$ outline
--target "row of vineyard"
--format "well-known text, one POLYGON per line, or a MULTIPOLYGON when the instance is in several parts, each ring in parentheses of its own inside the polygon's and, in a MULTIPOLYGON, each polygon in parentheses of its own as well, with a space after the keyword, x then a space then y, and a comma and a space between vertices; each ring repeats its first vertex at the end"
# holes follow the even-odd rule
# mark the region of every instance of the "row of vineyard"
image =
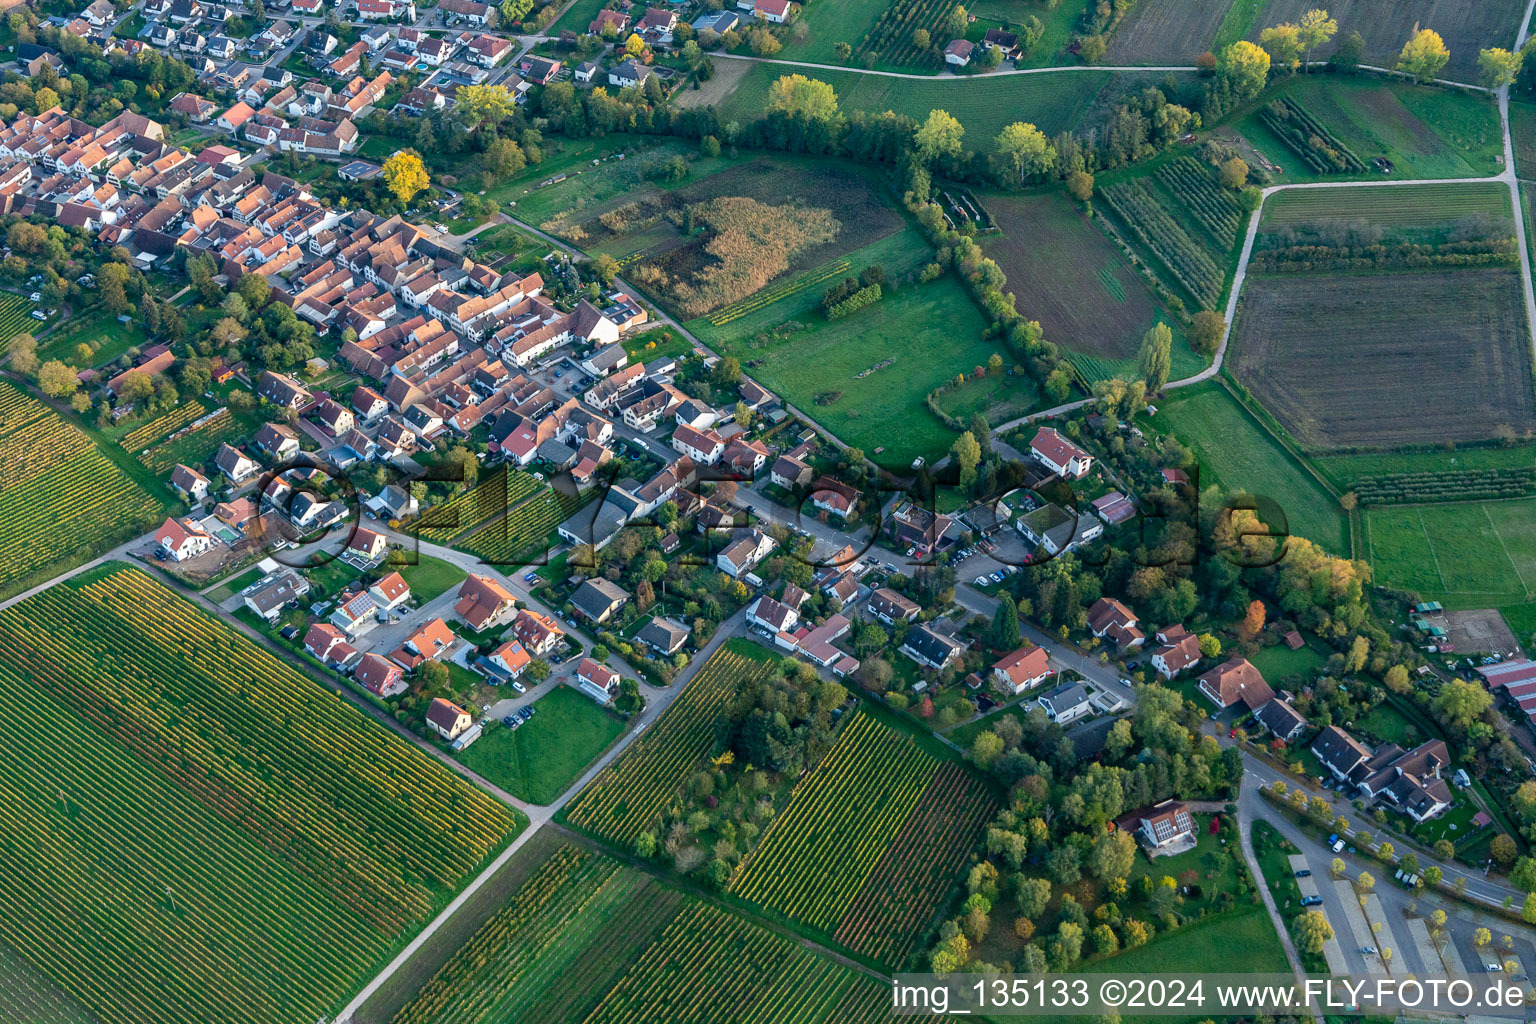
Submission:
POLYGON ((862 61, 869 54, 880 63, 903 66, 934 62, 932 46, 943 46, 950 40, 943 38, 943 24, 954 6, 949 0, 896 0, 881 13, 875 25, 855 48, 854 56, 862 61), (914 41, 914 32, 918 29, 929 31, 931 39, 930 50, 920 50, 914 41))
POLYGON ((715 749, 716 723, 732 694, 746 681, 763 679, 774 670, 771 662, 750 658, 726 645, 716 650, 664 715, 603 771, 568 805, 567 822, 628 848, 638 834, 681 805, 679 794, 683 783, 715 749))
POLYGON ((957 764, 944 763, 844 915, 833 937, 849 947, 897 968, 909 958, 957 880, 957 865, 962 864, 998 808, 988 790, 957 764))
POLYGON ((531 474, 511 471, 503 465, 476 485, 444 503, 426 509, 411 526, 412 531, 423 539, 446 543, 461 537, 490 520, 503 515, 539 488, 539 482, 531 474))
POLYGON ((102 547, 114 540, 150 528, 164 507, 102 453, 88 437, 41 402, 6 382, 0 382, 0 581, 14 583, 25 580, 62 558, 102 547))
POLYGON ((861 711, 844 724, 833 748, 797 785, 785 810, 770 824, 756 850, 739 865, 729 887, 732 893, 784 916, 830 933, 836 929, 940 769, 940 761, 917 745, 912 738, 887 727, 872 715, 861 711))
POLYGON ((1219 302, 1224 278, 1223 271, 1205 250, 1167 211, 1141 182, 1129 181, 1101 188, 1099 195, 1110 211, 1173 275, 1179 284, 1206 308, 1215 308, 1219 302))
POLYGON ((883 984, 728 911, 690 899, 668 886, 603 855, 567 843, 554 850, 510 898, 393 1017, 392 1024, 494 1024, 533 1020, 545 1024, 713 1024, 724 1019, 743 1024, 865 1024, 890 1019, 888 990, 883 984))
POLYGON ((1363 174, 1367 169, 1366 164, 1297 101, 1289 96, 1265 105, 1259 112, 1260 122, 1277 136, 1311 171, 1321 174, 1363 174))
POLYGON ((515 814, 224 624, 202 613, 137 569, 113 569, 57 585, 0 613, 0 702, 7 728, 0 735, 0 807, 5 807, 6 869, 0 873, 0 942, 107 1024, 174 1021, 236 1024, 317 1019, 333 1010, 513 835, 519 824, 515 814))
POLYGON ((486 560, 489 564, 508 566, 528 564, 542 564, 544 553, 542 546, 556 526, 580 510, 584 498, 547 486, 542 492, 518 505, 459 542, 457 546, 486 560))
POLYGON ((1530 494, 1536 482, 1536 468, 1530 467, 1505 468, 1387 474, 1361 477, 1350 485, 1361 505, 1387 505, 1447 501, 1481 500, 1522 497, 1530 494))
POLYGON ((1231 249, 1236 243, 1243 218, 1243 212, 1233 192, 1224 188, 1215 179, 1206 165, 1192 156, 1184 156, 1165 165, 1156 173, 1156 179, 1200 224, 1222 249, 1231 249))

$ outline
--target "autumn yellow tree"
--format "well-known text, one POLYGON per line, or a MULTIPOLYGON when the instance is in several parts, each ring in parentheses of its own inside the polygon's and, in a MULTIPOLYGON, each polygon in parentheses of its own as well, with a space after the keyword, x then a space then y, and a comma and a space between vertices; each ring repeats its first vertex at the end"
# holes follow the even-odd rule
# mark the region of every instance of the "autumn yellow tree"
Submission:
POLYGON ((1432 29, 1418 29, 1405 44, 1396 63, 1396 69, 1423 81, 1433 80, 1449 61, 1449 51, 1440 35, 1432 29))
POLYGON ((419 154, 412 150, 401 150, 388 159, 383 166, 383 175, 390 191, 402 205, 407 205, 418 194, 428 188, 430 179, 419 154))
POLYGON ((1250 603, 1239 631, 1244 638, 1250 640, 1256 637, 1265 624, 1266 613, 1264 604, 1260 599, 1254 599, 1250 603))

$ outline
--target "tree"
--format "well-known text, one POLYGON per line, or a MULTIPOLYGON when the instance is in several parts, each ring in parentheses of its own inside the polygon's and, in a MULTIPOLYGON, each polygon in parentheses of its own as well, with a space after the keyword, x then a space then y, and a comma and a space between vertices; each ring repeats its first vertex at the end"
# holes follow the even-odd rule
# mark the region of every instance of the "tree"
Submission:
POLYGON ((1231 189, 1238 189, 1246 183, 1249 172, 1249 165, 1239 157, 1234 156, 1221 164, 1219 175, 1221 184, 1225 187, 1231 189))
POLYGON ((1043 386, 1046 392, 1052 399, 1058 402, 1065 401, 1071 391, 1072 383, 1071 375, 1064 367, 1058 366, 1047 376, 1043 386))
POLYGON ((428 188, 430 179, 420 156, 414 150, 403 150, 390 157, 383 165, 383 175, 390 191, 402 206, 408 205, 416 195, 428 188))
POLYGON ((1481 949, 1486 947, 1491 944, 1492 940, 1491 930, 1486 927, 1479 927, 1474 930, 1473 941, 1475 946, 1481 949))
POLYGON ((1335 857, 1330 861, 1330 873, 1335 879, 1342 878, 1345 873, 1347 866, 1341 858, 1335 857))
POLYGON ((1492 695, 1481 686, 1459 679, 1452 679, 1443 686, 1434 706, 1444 719, 1464 730, 1469 729, 1492 704, 1492 695))
POLYGON ((484 153, 484 165, 487 171, 499 179, 504 179, 517 173, 527 167, 527 158, 522 148, 512 139, 498 137, 491 142, 484 153))
MULTIPOLYGON (((44 362, 38 370, 37 377, 38 385, 45 394, 57 398, 64 398, 75 392, 79 386, 76 368, 55 359, 44 362)), ((143 378, 147 384, 149 376, 140 372, 128 374, 129 381, 136 376, 143 378)))
POLYGON ((1356 881, 1356 886, 1361 893, 1368 893, 1373 889, 1375 880, 1373 876, 1368 872, 1362 871, 1356 881))
POLYGON ((1435 842, 1432 848, 1434 853, 1437 858, 1443 861, 1449 861, 1455 854, 1454 845, 1448 840, 1442 839, 1435 842))
POLYGON ((753 54, 759 57, 769 57, 777 53, 781 48, 782 44, 766 27, 761 25, 752 29, 748 34, 748 42, 753 54))
POLYGON ((115 316, 121 316, 128 312, 130 305, 125 288, 129 280, 129 268, 121 263, 109 262, 102 266, 98 275, 98 285, 104 302, 111 313, 115 316))
POLYGON ((1521 919, 1528 924, 1536 924, 1536 893, 1528 893, 1523 901, 1521 909, 1521 919))
POLYGON ((1443 874, 1442 869, 1438 866, 1432 865, 1424 869, 1423 874, 1423 879, 1425 884, 1432 888, 1438 886, 1442 880, 1443 874))
POLYGON ((946 22, 946 28, 950 38, 957 39, 964 37, 969 26, 970 18, 965 6, 957 5, 950 13, 946 22))
POLYGON ((942 157, 956 157, 961 151, 964 129, 960 122, 946 111, 934 108, 915 133, 914 140, 917 151, 925 160, 932 161, 942 157))
POLYGON ((830 84, 797 73, 779 77, 770 88, 766 113, 780 112, 793 117, 801 117, 811 120, 826 120, 835 117, 838 112, 837 96, 830 84))
POLYGON ((1136 852, 1136 845, 1130 834, 1122 830, 1101 836, 1090 852, 1088 860, 1089 871, 1100 880, 1127 878, 1133 866, 1136 852))
POLYGON ((1507 870, 1514 865, 1511 875, 1511 883, 1526 891, 1536 890, 1536 858, 1522 857, 1516 859, 1518 851, 1515 840, 1510 836, 1501 832, 1490 841, 1489 853, 1494 860, 1507 870))
POLYGON ((1003 741, 993 731, 987 730, 978 734, 973 742, 969 753, 972 760, 978 767, 984 770, 989 769, 1004 750, 1003 741))
POLYGON ((1242 622, 1238 629, 1239 633, 1248 641, 1252 641, 1264 627, 1266 614, 1265 606, 1261 600, 1255 598, 1249 604, 1242 622))
POLYGON ((1449 52, 1440 35, 1432 29, 1423 28, 1416 31, 1403 47, 1396 63, 1396 69, 1425 82, 1433 80, 1449 61, 1449 52))
POLYGON ((1325 915, 1314 910, 1309 910, 1300 915, 1295 922, 1295 935, 1298 948, 1313 954, 1321 954, 1326 943, 1335 935, 1325 915))
POLYGON ((41 115, 59 105, 59 97, 55 89, 44 87, 35 91, 33 104, 35 113, 41 115))
POLYGON ((1086 202, 1091 199, 1094 187, 1094 175, 1081 170, 1074 170, 1067 176, 1066 183, 1069 194, 1080 201, 1086 202))
POLYGON ((1021 640, 1017 607, 1012 595, 1005 591, 999 595, 998 606, 993 618, 988 636, 988 640, 995 649, 1009 651, 1018 647, 1021 640))
POLYGON ((1051 885, 1046 879, 1015 875, 1015 899, 1021 914, 1027 917, 1038 917, 1048 905, 1051 895, 1051 885))
POLYGON ((1015 122, 1006 126, 995 139, 996 149, 999 155, 1008 165, 1013 178, 1042 176, 1052 172, 1056 162, 1056 151, 1049 139, 1032 124, 1024 122, 1015 122))
POLYGON ((1332 66, 1345 73, 1352 73, 1356 71, 1364 55, 1365 45, 1364 37, 1357 31, 1352 30, 1342 38, 1331 60, 1332 66))
POLYGON ((1478 62, 1484 83, 1488 88, 1495 90, 1513 84, 1519 74, 1523 59, 1523 53, 1512 53, 1508 50, 1498 47, 1481 49, 1478 62))
POLYGON ((733 356, 725 356, 715 366, 712 374, 716 382, 723 386, 736 386, 741 383, 743 376, 739 360, 733 356))
POLYGON ((515 111, 515 102, 507 87, 499 85, 482 84, 461 86, 455 94, 453 111, 455 116, 468 131, 494 130, 515 111))
POLYGON ((1294 71, 1298 65, 1305 46, 1298 26, 1287 22, 1263 29, 1260 35, 1260 45, 1270 58, 1273 65, 1288 71, 1294 71))
POLYGON ((1241 40, 1230 45, 1223 50, 1218 63, 1218 74, 1241 99, 1252 99, 1264 88, 1270 66, 1270 55, 1258 46, 1245 40, 1241 40))
POLYGON ((1222 647, 1220 639, 1208 632, 1199 634, 1198 642, 1202 656, 1208 658, 1214 658, 1219 657, 1222 647))
POLYGON ((1168 380, 1171 367, 1171 354, 1172 332, 1167 324, 1159 322, 1147 331, 1143 338, 1139 359, 1142 376, 1146 384, 1146 390, 1149 395, 1158 392, 1168 380))
POLYGON ((37 346, 34 338, 29 334, 24 333, 13 338, 7 348, 10 367, 15 373, 30 376, 38 370, 39 362, 36 353, 37 346))
POLYGON ((851 59, 852 55, 852 45, 843 41, 839 41, 834 45, 834 50, 838 59, 845 63, 851 59))
MULTIPOLYGON (((1298 26, 1300 39, 1305 48, 1307 64, 1310 65, 1314 50, 1331 39, 1338 30, 1337 21, 1331 17, 1325 9, 1311 9, 1304 14, 1298 26)), ((1310 67, 1303 70, 1310 71, 1310 67)))
POLYGON ((981 458, 981 449, 973 434, 968 431, 955 440, 951 450, 960 468, 959 484, 962 489, 969 487, 976 479, 976 468, 981 458))
POLYGON ((915 28, 912 34, 912 43, 915 48, 921 51, 925 51, 929 49, 931 45, 930 32, 925 28, 915 28))

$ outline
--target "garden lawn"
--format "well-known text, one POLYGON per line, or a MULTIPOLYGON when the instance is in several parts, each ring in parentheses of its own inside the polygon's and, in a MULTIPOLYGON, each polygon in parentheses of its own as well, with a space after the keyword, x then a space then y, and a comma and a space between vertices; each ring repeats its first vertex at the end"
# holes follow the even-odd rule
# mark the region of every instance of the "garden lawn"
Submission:
POLYGON ((116 359, 132 348, 146 346, 151 342, 137 321, 123 325, 103 306, 96 306, 75 313, 64 319, 55 318, 52 322, 55 326, 38 344, 38 357, 42 360, 58 359, 73 365, 81 365, 74 355, 77 345, 85 342, 98 347, 89 364, 95 367, 116 359))
POLYGON ((398 571, 410 586, 413 595, 420 603, 424 604, 461 583, 467 577, 464 572, 450 563, 441 559, 414 553, 415 564, 393 565, 386 563, 379 572, 398 571))
POLYGON ((626 353, 633 359, 643 362, 647 362, 666 357, 679 358, 693 351, 693 344, 671 327, 661 327, 638 333, 626 335, 621 342, 626 353))
MULTIPOLYGON (((1374 579, 1381 584, 1417 592, 1426 600, 1439 600, 1452 610, 1523 604, 1531 600, 1531 585, 1536 582, 1536 497, 1513 500, 1396 507, 1371 509, 1364 513, 1366 556, 1372 564, 1374 579)), ((1526 635, 1516 627, 1517 636, 1526 635)))
POLYGON ((558 36, 562 32, 568 30, 579 36, 587 34, 589 25, 606 4, 606 0, 576 0, 548 30, 550 35, 558 36))
POLYGON ((807 327, 768 350, 726 345, 727 353, 739 356, 752 375, 848 444, 860 447, 877 462, 888 467, 905 466, 919 455, 932 459, 945 453, 953 442, 955 435, 927 410, 924 396, 942 382, 986 364, 993 352, 1003 353, 1003 345, 982 340, 985 321, 956 277, 949 275, 931 283, 897 288, 874 305, 842 319, 827 322, 816 315, 807 327), (826 404, 817 404, 817 395, 840 395, 826 404))
POLYGON ((1282 642, 1262 648, 1248 659, 1264 676, 1266 680, 1273 682, 1289 676, 1308 674, 1323 667, 1328 660, 1325 656, 1308 645, 1293 651, 1282 642))
POLYGON ((1243 490, 1275 501, 1285 513, 1290 535, 1304 537, 1336 553, 1347 553, 1349 549, 1345 520, 1336 501, 1223 386, 1198 385, 1176 391, 1157 403, 1158 413, 1152 420, 1157 429, 1171 433, 1196 453, 1202 472, 1201 486, 1216 482, 1228 490, 1243 490))
POLYGON ((569 686, 558 686, 536 702, 537 713, 516 730, 490 723, 479 740, 455 756, 469 768, 518 797, 536 804, 550 804, 574 782, 581 772, 625 731, 625 720, 569 686))
POLYGON ((215 603, 220 603, 259 580, 265 575, 265 571, 258 567, 253 567, 230 579, 207 594, 208 599, 215 603))
MULTIPOLYGON (((1252 906, 1208 922, 1196 922, 1171 933, 1160 935, 1144 946, 1123 952, 1110 958, 1091 962, 1083 971, 1110 972, 1118 975, 1196 973, 1210 970, 1212 964, 1220 964, 1222 971, 1232 973, 1284 972, 1288 966, 1284 950, 1265 910, 1260 906, 1252 906)), ((1160 1022, 1179 1018, 1157 1017, 1160 1022)))
POLYGON ((1365 715, 1354 720, 1354 731, 1382 743, 1388 741, 1409 750, 1425 739, 1423 731, 1394 706, 1384 701, 1365 715))

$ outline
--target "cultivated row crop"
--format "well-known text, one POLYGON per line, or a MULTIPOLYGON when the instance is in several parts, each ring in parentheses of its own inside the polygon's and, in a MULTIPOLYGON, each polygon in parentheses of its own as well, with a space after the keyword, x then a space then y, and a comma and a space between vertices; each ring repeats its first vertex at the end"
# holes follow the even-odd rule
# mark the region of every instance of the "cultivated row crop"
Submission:
POLYGON ((796 786, 786 809, 769 826, 756 850, 739 865, 729 888, 735 895, 830 933, 836 928, 937 771, 940 763, 906 736, 888 728, 868 713, 856 713, 844 726, 831 751, 796 786))
POLYGON ((455 545, 494 563, 511 564, 521 556, 534 557, 536 553, 530 550, 545 540, 554 528, 581 508, 584 499, 546 486, 543 492, 509 510, 505 515, 494 518, 483 527, 455 545))
POLYGON ((518 828, 514 814, 238 633, 192 607, 140 571, 123 568, 86 582, 57 585, 0 613, 0 701, 6 724, 0 738, 0 807, 5 807, 6 870, 0 873, 0 941, 106 1023, 314 1021, 359 984, 518 828))
POLYGON ((751 659, 722 646, 709 659, 663 717, 590 783, 569 807, 567 819, 570 824, 626 846, 667 812, 680 809, 679 791, 686 780, 715 749, 716 723, 732 694, 747 681, 758 680, 773 672, 771 663, 751 659))
POLYGON ((1195 158, 1186 156, 1166 165, 1156 173, 1157 180, 1187 209, 1222 248, 1229 249, 1235 245, 1242 217, 1242 211, 1232 193, 1214 180, 1208 170, 1195 158))
POLYGON ((122 437, 120 442, 123 448, 130 452, 139 452, 151 443, 161 439, 203 415, 206 409, 197 401, 185 401, 172 411, 148 422, 122 437))
POLYGON ((943 46, 949 41, 941 37, 943 24, 952 6, 948 0, 898 0, 884 10, 872 30, 859 44, 855 51, 855 56, 862 59, 866 54, 872 54, 883 63, 901 65, 931 62, 932 50, 920 51, 912 38, 916 28, 930 31, 932 45, 943 46))
POLYGON ((538 489, 540 483, 530 474, 502 469, 490 475, 475 486, 440 505, 434 506, 422 513, 413 529, 431 539, 447 542, 458 538, 508 510, 538 489))
POLYGON ((1113 214, 1165 265, 1183 287, 1208 308, 1214 308, 1219 301, 1224 274, 1211 258, 1168 213, 1142 184, 1132 181, 1106 187, 1100 191, 1100 196, 1113 214))

